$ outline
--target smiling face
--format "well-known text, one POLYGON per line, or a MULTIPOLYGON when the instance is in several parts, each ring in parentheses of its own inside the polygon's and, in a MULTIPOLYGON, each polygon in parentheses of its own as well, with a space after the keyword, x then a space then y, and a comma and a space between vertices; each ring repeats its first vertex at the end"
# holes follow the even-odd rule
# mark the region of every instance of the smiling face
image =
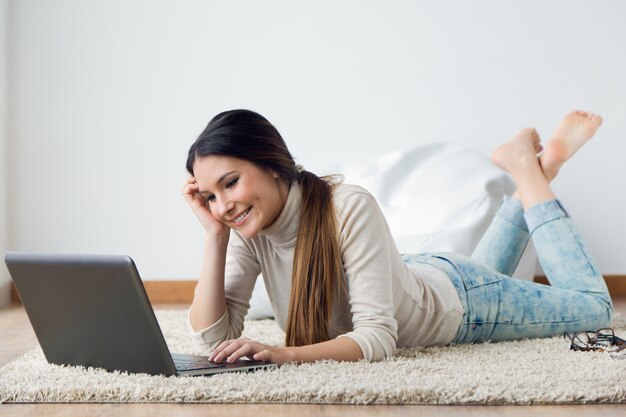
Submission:
POLYGON ((245 238, 250 239, 255 236, 263 229, 271 225, 278 217, 286 202, 289 190, 288 183, 274 172, 267 171, 248 161, 224 156, 215 156, 198 157, 193 166, 194 176, 199 187, 199 192, 205 200, 213 216, 219 221, 236 230, 245 238))

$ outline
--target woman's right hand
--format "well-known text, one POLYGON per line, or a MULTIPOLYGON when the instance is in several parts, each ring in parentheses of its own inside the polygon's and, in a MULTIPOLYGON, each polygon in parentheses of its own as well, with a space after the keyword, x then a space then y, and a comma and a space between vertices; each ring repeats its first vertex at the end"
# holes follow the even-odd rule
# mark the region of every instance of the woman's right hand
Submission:
POLYGON ((182 192, 183 196, 202 225, 207 234, 218 237, 228 237, 231 229, 225 224, 217 220, 212 214, 204 198, 198 193, 199 188, 194 177, 189 177, 185 182, 182 192))

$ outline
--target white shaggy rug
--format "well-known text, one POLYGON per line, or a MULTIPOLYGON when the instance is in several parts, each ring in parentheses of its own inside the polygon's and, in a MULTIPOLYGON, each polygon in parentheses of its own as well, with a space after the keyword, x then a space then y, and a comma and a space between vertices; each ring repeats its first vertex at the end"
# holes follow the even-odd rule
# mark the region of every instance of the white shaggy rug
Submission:
MULTIPOLYGON (((228 373, 205 377, 165 377, 137 374, 109 373, 103 370, 51 365, 47 363, 40 349, 34 349, 0 369, 0 403, 70 402, 109 403, 143 402, 198 403, 312 403, 335 404, 560 404, 583 403, 626 403, 626 360, 617 360, 604 353, 570 351, 568 343, 560 337, 522 341, 426 348, 402 349, 391 359, 374 363, 345 363, 329 361, 298 365, 284 365, 276 369, 251 373, 228 373)), ((171 351, 181 353, 209 353, 200 351, 187 339, 184 310, 169 310, 156 312, 171 351)), ((246 321, 244 335, 268 344, 283 345, 284 335, 273 320, 246 321)), ((613 326, 619 336, 626 336, 626 317, 616 317, 613 326)))

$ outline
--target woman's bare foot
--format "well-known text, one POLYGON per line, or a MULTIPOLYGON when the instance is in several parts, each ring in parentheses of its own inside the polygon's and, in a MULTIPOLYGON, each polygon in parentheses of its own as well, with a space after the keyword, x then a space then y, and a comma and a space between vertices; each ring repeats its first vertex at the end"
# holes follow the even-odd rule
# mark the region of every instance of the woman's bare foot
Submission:
POLYGON ((544 174, 549 182, 556 176, 560 168, 569 158, 593 136, 603 121, 600 116, 593 113, 578 110, 567 114, 550 139, 539 159, 544 174))
POLYGON ((497 166, 515 177, 517 173, 530 167, 539 166, 537 154, 543 149, 540 143, 540 138, 537 132, 534 128, 524 128, 517 133, 514 137, 504 144, 499 146, 492 154, 492 162, 497 166))
POLYGON ((540 142, 540 137, 534 128, 526 128, 521 130, 511 139, 506 143, 498 147, 492 155, 492 161, 495 165, 509 173, 518 187, 513 197, 520 199, 525 210, 534 205, 555 198, 554 194, 540 165, 537 155, 542 149, 540 142))

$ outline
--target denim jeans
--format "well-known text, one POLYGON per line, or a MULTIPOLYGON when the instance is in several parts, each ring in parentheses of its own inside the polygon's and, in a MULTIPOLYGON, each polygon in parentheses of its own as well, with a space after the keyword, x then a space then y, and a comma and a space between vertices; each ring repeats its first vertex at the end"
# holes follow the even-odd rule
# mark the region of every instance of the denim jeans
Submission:
POLYGON ((490 226, 470 257, 452 253, 426 253, 404 256, 407 262, 423 262, 434 266, 446 272, 458 292, 464 311, 462 323, 452 344, 508 340, 536 337, 547 337, 580 330, 595 330, 610 325, 613 312, 613 305, 603 277, 565 209, 557 199, 535 205, 524 212, 520 200, 506 196, 490 226), (511 277, 521 257, 530 237, 532 237, 539 260, 551 286, 517 279, 511 277))

